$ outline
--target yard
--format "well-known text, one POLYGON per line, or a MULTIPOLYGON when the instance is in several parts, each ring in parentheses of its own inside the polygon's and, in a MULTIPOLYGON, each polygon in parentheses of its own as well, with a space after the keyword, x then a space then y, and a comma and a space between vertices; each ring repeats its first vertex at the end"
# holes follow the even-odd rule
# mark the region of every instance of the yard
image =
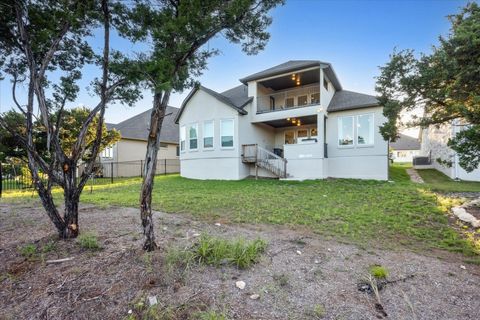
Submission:
POLYGON ((141 235, 137 206, 140 179, 126 179, 85 189, 80 216, 81 230, 96 247, 84 246, 83 240, 68 242, 56 240, 51 225, 31 192, 7 192, 1 206, 0 243, 2 292, 0 296, 0 318, 68 318, 191 319, 320 319, 369 319, 385 316, 376 304, 375 295, 358 291, 358 286, 372 265, 381 265, 389 270, 388 283, 380 293, 384 310, 391 318, 444 319, 478 319, 478 282, 480 278, 478 232, 456 222, 448 213, 450 207, 480 193, 480 183, 454 182, 435 172, 421 171, 425 184, 411 183, 403 165, 391 167, 391 182, 334 179, 325 181, 292 182, 271 180, 217 181, 193 181, 174 175, 157 177, 153 200, 155 209, 164 213, 155 213, 156 232, 161 249, 150 255, 140 251, 141 235), (227 241, 240 238, 265 240, 266 248, 253 265, 244 270, 224 263, 235 259, 216 257, 212 266, 205 265, 206 258, 192 258, 184 249, 191 248, 206 234, 227 241), (144 299, 153 294, 160 300, 155 309, 149 308, 144 299), (76 259, 62 264, 47 264, 45 260, 72 257, 76 259), (242 290, 234 287, 237 280, 245 281, 247 287, 242 290), (67 307, 61 308, 61 301, 68 301, 67 307))

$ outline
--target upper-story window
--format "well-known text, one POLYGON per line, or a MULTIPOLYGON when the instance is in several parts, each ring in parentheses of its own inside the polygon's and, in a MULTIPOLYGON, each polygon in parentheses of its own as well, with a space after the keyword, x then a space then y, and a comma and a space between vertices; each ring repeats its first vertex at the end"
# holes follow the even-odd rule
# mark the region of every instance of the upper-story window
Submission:
POLYGON ((224 119, 226 120, 221 120, 220 130, 221 140, 221 147, 225 148, 229 148, 234 146, 234 120, 232 119, 224 119))
POLYGON ((357 115, 357 145, 374 145, 374 118, 373 114, 365 114, 363 115, 357 115))
POLYGON ((214 122, 215 121, 211 120, 210 121, 206 121, 204 122, 203 135, 203 148, 206 149, 212 149, 214 146, 214 122))
POLYGON ((197 150, 198 148, 198 126, 195 122, 195 124, 192 124, 189 128, 189 149, 192 150, 197 150))
POLYGON ((101 153, 101 157, 105 159, 112 159, 113 157, 113 146, 107 146, 101 153))
POLYGON ((186 128, 185 126, 181 126, 180 131, 180 150, 183 151, 185 150, 186 136, 186 128))
POLYGON ((352 116, 345 116, 343 117, 339 117, 338 120, 338 142, 339 146, 349 146, 354 144, 354 117, 352 116))

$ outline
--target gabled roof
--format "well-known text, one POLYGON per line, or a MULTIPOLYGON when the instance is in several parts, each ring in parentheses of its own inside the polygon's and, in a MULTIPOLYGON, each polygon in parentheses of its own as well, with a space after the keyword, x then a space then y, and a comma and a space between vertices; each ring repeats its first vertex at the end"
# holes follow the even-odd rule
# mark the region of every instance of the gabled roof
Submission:
POLYGON ((407 135, 401 134, 399 134, 399 138, 394 142, 391 142, 390 145, 394 150, 420 150, 421 147, 419 139, 407 135))
POLYGON ((246 85, 241 85, 220 93, 200 85, 191 91, 183 102, 180 109, 175 118, 175 123, 178 124, 179 119, 184 110, 186 105, 193 96, 198 90, 201 90, 216 98, 218 100, 233 108, 239 113, 243 115, 247 114, 247 111, 243 109, 248 103, 252 101, 253 97, 248 97, 248 90, 246 85))
POLYGON ((340 83, 330 63, 317 60, 291 60, 286 62, 264 70, 253 74, 243 78, 239 80, 245 84, 250 81, 258 80, 264 78, 275 76, 280 74, 287 73, 299 70, 317 66, 324 67, 324 71, 334 86, 338 90, 343 90, 340 83))
POLYGON ((375 106, 379 106, 379 102, 375 96, 360 93, 344 90, 339 90, 341 91, 336 91, 328 106, 327 111, 331 112, 355 109, 370 107, 375 106))
MULTIPOLYGON (((107 128, 111 126, 121 132, 121 138, 147 141, 148 133, 150 126, 151 109, 148 110, 117 124, 107 124, 107 128)), ((160 141, 167 143, 178 143, 179 139, 179 133, 178 126, 174 121, 179 109, 174 107, 168 106, 166 110, 166 115, 163 121, 160 136, 160 141)))

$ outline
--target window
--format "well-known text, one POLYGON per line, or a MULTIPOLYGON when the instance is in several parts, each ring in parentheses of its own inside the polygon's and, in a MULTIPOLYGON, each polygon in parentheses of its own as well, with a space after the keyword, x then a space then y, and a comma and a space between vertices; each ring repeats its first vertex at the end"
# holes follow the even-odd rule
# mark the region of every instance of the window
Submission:
POLYGON ((205 121, 204 123, 203 138, 203 148, 206 149, 212 149, 214 146, 214 124, 213 120, 209 121, 205 121))
POLYGON ((297 105, 299 106, 303 106, 308 104, 308 99, 307 95, 302 95, 304 96, 298 96, 297 99, 297 105))
POLYGON ((292 97, 288 98, 286 98, 285 101, 285 105, 287 108, 295 106, 294 105, 294 98, 292 97))
POLYGON ((343 117, 339 117, 338 120, 338 140, 339 146, 346 146, 353 145, 354 141, 353 142, 354 132, 354 117, 352 116, 347 116, 343 117))
POLYGON ((360 145, 373 145, 374 141, 374 119, 373 114, 367 114, 365 115, 358 115, 357 118, 357 144, 360 145))
POLYGON ((324 76, 323 83, 324 88, 328 91, 329 87, 329 83, 328 79, 324 76))
POLYGON ((228 120, 221 120, 221 147, 227 148, 232 147, 233 149, 234 143, 234 122, 233 118, 228 120))
POLYGON ((182 126, 180 129, 180 150, 183 151, 185 150, 186 136, 186 130, 185 126, 182 126))
POLYGON ((308 138, 308 129, 301 129, 297 131, 297 138, 308 138))
POLYGON ((196 124, 192 124, 189 128, 189 149, 192 150, 196 150, 198 147, 198 125, 196 124))
POLYGON ((318 136, 318 132, 317 127, 313 127, 315 128, 311 128, 310 131, 310 137, 312 138, 316 138, 318 136))
POLYGON ((295 142, 295 132, 293 131, 285 131, 285 144, 294 144, 295 142))
POLYGON ((320 93, 318 92, 319 93, 315 93, 311 94, 311 104, 319 104, 320 102, 320 93))
POLYGON ((179 156, 180 154, 180 148, 177 144, 176 149, 176 156, 179 156))
POLYGON ((112 159, 113 157, 113 146, 108 146, 110 147, 106 147, 101 153, 101 157, 104 158, 112 159))

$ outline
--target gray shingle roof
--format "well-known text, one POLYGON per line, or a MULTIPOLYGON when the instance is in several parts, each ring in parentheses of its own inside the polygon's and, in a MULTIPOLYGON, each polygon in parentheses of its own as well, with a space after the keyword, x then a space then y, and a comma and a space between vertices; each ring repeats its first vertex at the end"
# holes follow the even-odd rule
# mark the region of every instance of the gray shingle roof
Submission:
MULTIPOLYGON (((114 128, 120 131, 122 138, 141 140, 147 140, 149 127, 150 123, 151 109, 148 110, 117 124, 113 125, 114 128)), ((160 139, 161 142, 172 143, 178 143, 179 139, 179 132, 178 125, 174 121, 179 109, 174 107, 168 106, 166 112, 167 115, 164 119, 161 130, 160 139)), ((107 126, 113 124, 108 124, 107 126)))
POLYGON ((241 114, 245 115, 248 112, 243 109, 248 103, 252 101, 253 97, 248 97, 248 91, 246 85, 241 85, 220 93, 200 85, 192 90, 183 102, 181 107, 179 111, 176 116, 175 121, 178 124, 179 119, 186 105, 191 98, 198 90, 202 90, 207 93, 236 110, 241 114))
POLYGON ((336 91, 327 109, 328 112, 332 112, 339 111, 355 109, 374 106, 378 106, 379 102, 375 96, 344 90, 339 90, 341 91, 336 91))
POLYGON ((390 146, 395 150, 420 150, 421 147, 419 139, 402 134, 399 134, 399 138, 394 142, 390 143, 390 146))
POLYGON ((263 78, 269 77, 302 69, 318 66, 325 66, 324 70, 327 76, 337 90, 341 90, 342 88, 340 83, 330 63, 317 60, 291 60, 286 62, 264 70, 253 74, 243 78, 239 80, 245 84, 250 81, 257 80, 263 78))

